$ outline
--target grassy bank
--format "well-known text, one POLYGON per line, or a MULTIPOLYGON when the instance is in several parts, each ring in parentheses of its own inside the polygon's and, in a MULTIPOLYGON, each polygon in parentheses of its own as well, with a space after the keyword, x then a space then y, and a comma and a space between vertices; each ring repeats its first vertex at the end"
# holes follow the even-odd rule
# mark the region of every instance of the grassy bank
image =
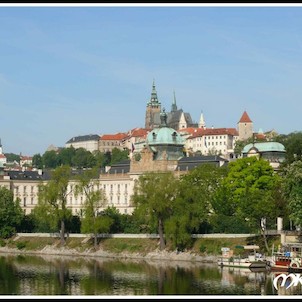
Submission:
MULTIPOLYGON (((262 237, 256 236, 257 237, 239 238, 196 238, 192 243, 191 247, 186 250, 186 252, 190 252, 202 256, 207 256, 209 255, 220 256, 222 247, 228 247, 233 250, 235 255, 243 254, 243 245, 255 244, 260 246, 260 253, 267 254, 264 246, 262 237)), ((103 238, 98 241, 97 250, 101 250, 110 253, 137 253, 144 255, 159 250, 159 239, 137 238, 103 238)), ((37 252, 42 250, 46 247, 50 247, 60 249, 61 247, 59 238, 43 237, 36 237, 15 237, 8 239, 0 239, 0 246, 27 252, 37 252)), ((71 237, 66 239, 65 249, 75 250, 80 253, 90 251, 94 251, 94 244, 92 239, 75 238, 71 237)), ((269 246, 278 246, 280 243, 280 237, 269 236, 269 246)), ((165 251, 173 251, 172 247, 168 244, 165 251)))

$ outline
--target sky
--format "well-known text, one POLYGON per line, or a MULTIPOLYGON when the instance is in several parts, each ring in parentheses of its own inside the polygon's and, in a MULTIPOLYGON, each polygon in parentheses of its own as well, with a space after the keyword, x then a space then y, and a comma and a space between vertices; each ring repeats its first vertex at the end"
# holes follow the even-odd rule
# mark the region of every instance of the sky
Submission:
POLYGON ((0 136, 3 152, 32 156, 39 153, 43 155, 50 145, 64 147, 66 142, 73 137, 91 134, 114 134, 145 126, 145 116, 146 106, 151 96, 153 80, 159 100, 166 111, 170 111, 175 92, 177 107, 190 114, 194 122, 198 122, 202 112, 207 127, 222 128, 237 128, 237 123, 245 110, 253 122, 254 132, 274 130, 283 135, 302 130, 302 4, 288 5, 214 5, 112 4, 92 4, 8 5, 0 4, 0 136))

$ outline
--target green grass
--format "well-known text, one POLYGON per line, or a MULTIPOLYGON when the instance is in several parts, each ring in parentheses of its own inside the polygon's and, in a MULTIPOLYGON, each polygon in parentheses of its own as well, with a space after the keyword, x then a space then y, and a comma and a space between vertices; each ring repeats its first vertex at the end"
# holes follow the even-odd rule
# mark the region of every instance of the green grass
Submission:
MULTIPOLYGON (((186 249, 198 255, 221 255, 221 247, 227 247, 233 250, 235 255, 239 255, 243 253, 242 245, 254 244, 259 245, 260 249, 259 252, 267 254, 261 235, 253 238, 195 238, 191 249, 186 249)), ((145 255, 158 249, 159 247, 159 239, 135 238, 105 238, 98 240, 98 248, 101 248, 105 251, 115 253, 120 253, 124 252, 133 253, 138 253, 145 255)), ((6 240, 2 240, 1 245, 4 246, 4 243, 7 247, 14 248, 25 251, 37 251, 41 250, 46 246, 60 247, 60 238, 42 237, 28 237, 24 238, 20 237, 15 240, 12 238, 6 240)), ((83 252, 94 247, 94 242, 93 237, 87 241, 84 241, 84 238, 75 238, 69 237, 66 241, 65 248, 75 249, 79 252, 83 252)), ((268 240, 270 250, 272 246, 277 247, 280 243, 280 237, 269 236, 268 240)), ((174 251, 168 242, 166 249, 168 251, 174 251)))

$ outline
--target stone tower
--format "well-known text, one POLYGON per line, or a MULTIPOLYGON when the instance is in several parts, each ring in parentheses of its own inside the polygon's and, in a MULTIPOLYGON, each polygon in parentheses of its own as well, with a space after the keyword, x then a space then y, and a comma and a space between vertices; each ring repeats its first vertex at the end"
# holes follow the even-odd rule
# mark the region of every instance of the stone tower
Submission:
POLYGON ((153 82, 153 83, 151 95, 151 99, 148 101, 146 110, 145 121, 145 128, 148 129, 152 129, 158 127, 160 124, 160 117, 161 107, 161 103, 158 99, 154 81, 153 82))
POLYGON ((238 139, 241 140, 245 140, 253 136, 253 123, 245 110, 238 123, 238 131, 239 135, 238 139))

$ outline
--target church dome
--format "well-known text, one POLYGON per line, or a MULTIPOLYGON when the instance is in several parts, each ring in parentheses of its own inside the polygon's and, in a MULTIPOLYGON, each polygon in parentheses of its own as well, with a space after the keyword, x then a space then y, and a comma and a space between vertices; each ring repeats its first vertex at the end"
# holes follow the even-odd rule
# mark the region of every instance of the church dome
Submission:
POLYGON ((243 148, 242 153, 248 153, 250 149, 254 147, 255 148, 260 152, 262 153, 265 152, 286 152, 284 145, 278 142, 262 142, 260 143, 255 143, 253 144, 251 143, 247 145, 243 148))
POLYGON ((183 156, 183 147, 185 144, 183 137, 174 129, 167 126, 167 115, 164 108, 160 115, 161 120, 161 124, 159 128, 155 128, 150 132, 148 134, 146 140, 146 144, 151 151, 153 152, 155 160, 160 160, 164 159, 171 160, 177 160, 183 156))
POLYGON ((147 142, 149 146, 162 145, 182 145, 182 147, 185 143, 185 141, 175 129, 167 127, 159 127, 161 128, 156 128, 149 132, 147 136, 147 142))

